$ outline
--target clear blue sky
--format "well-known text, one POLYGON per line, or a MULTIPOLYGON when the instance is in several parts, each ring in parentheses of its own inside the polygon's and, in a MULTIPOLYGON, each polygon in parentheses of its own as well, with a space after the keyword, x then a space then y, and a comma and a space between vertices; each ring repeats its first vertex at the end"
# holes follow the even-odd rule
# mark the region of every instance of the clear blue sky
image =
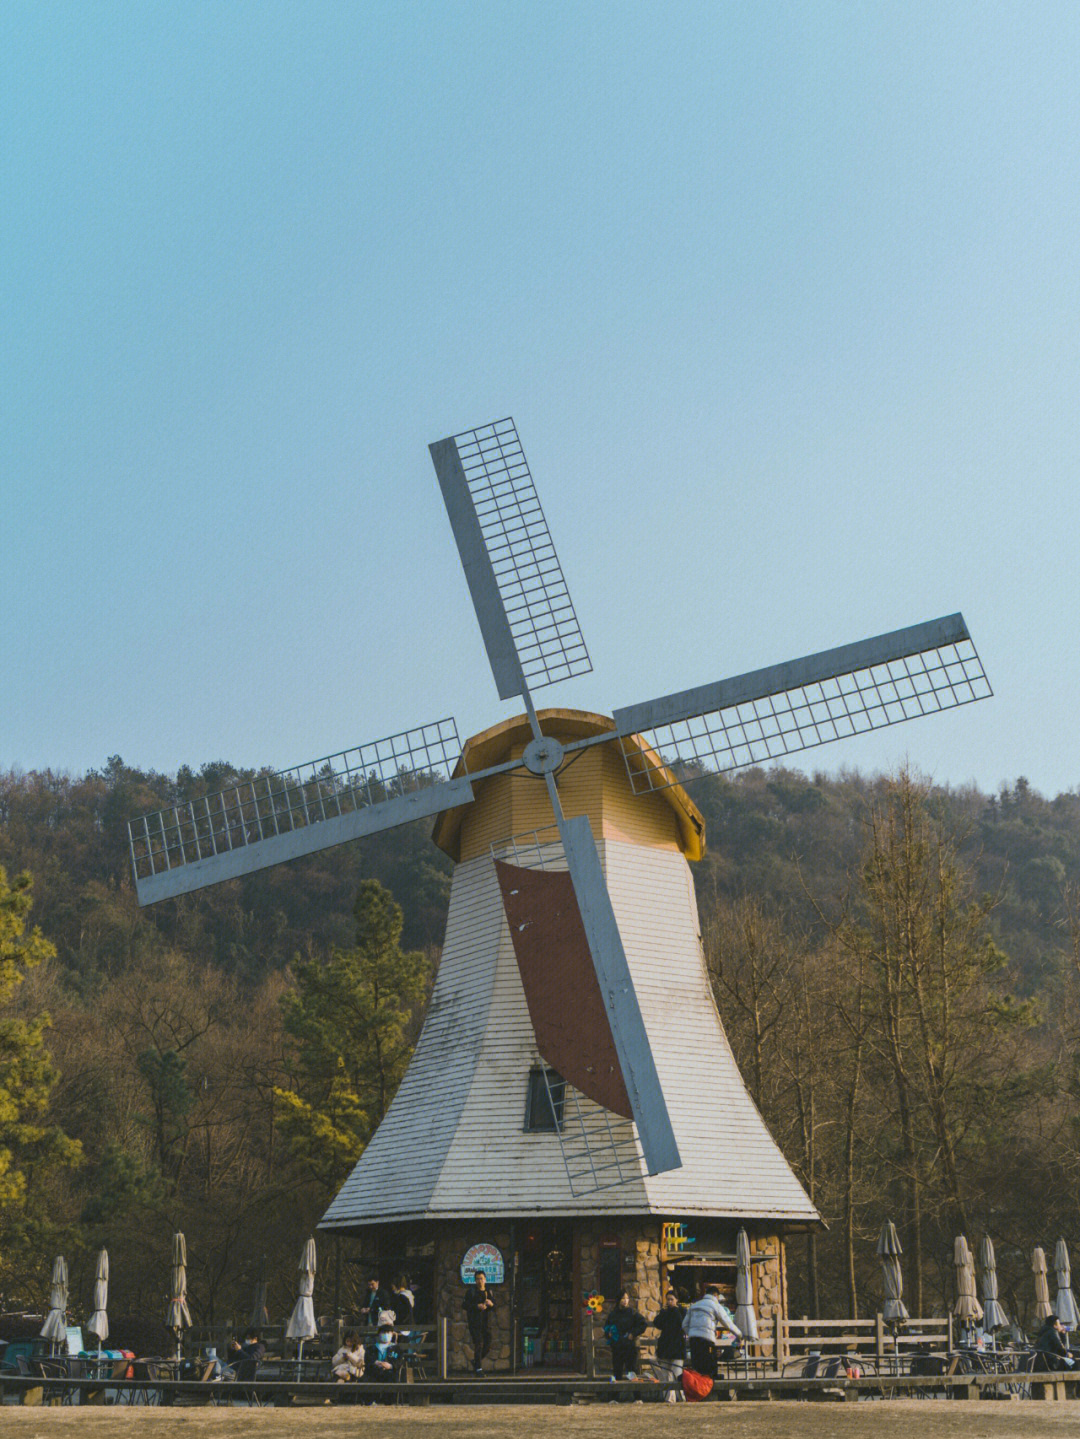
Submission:
POLYGON ((594 660, 593 675, 541 692, 539 701, 605 710, 962 608, 997 692, 992 701, 806 755, 805 766, 888 768, 906 758, 939 780, 992 787, 1021 773, 1049 793, 1079 785, 1077 644, 1080 421, 1080 6, 1072 3, 387 3, 8 3, 0 14, 2 497, 0 764, 82 770, 112 755, 165 770, 215 759, 288 765, 452 713, 464 735, 512 712, 496 696, 427 453, 428 441, 508 413, 517 419, 594 660))

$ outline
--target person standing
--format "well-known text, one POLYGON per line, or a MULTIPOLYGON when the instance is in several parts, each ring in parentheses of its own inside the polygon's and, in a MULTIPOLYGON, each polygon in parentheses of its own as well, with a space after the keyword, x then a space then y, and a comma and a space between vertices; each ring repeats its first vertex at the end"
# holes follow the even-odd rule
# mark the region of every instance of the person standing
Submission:
MULTIPOLYGON (((663 1308, 650 1322, 650 1327, 658 1332, 655 1351, 658 1372, 669 1381, 679 1385, 685 1361, 686 1339, 683 1329, 683 1321, 686 1311, 674 1290, 668 1290, 665 1296, 663 1308)), ((685 1399, 680 1387, 669 1390, 666 1402, 674 1403, 685 1399)))
POLYGON ((394 1328, 400 1339, 407 1337, 411 1330, 414 1314, 414 1302, 413 1295, 407 1287, 405 1275, 398 1275, 394 1281, 394 1290, 388 1306, 394 1316, 394 1328))
POLYGON ((737 1343, 743 1338, 729 1310, 720 1300, 720 1287, 715 1284, 706 1284, 701 1298, 689 1306, 683 1321, 683 1329, 688 1338, 690 1351, 689 1368, 695 1372, 715 1380, 717 1373, 717 1350, 718 1332, 730 1333, 737 1343))
POLYGON ((359 1312, 363 1322, 373 1330, 377 1329, 381 1313, 389 1308, 391 1301, 391 1295, 382 1287, 378 1278, 373 1276, 367 1282, 367 1290, 364 1303, 360 1308, 359 1312))
POLYGON ((494 1308, 494 1299, 487 1285, 486 1276, 482 1270, 476 1269, 474 1273, 474 1284, 466 1286, 463 1306, 468 1324, 471 1342, 474 1353, 474 1373, 479 1376, 483 1374, 482 1362, 489 1352, 491 1345, 491 1319, 494 1308))
POLYGON ((624 1290, 608 1316, 603 1330, 611 1346, 614 1379, 636 1378, 637 1354, 637 1339, 647 1327, 647 1320, 631 1306, 628 1292, 624 1290))

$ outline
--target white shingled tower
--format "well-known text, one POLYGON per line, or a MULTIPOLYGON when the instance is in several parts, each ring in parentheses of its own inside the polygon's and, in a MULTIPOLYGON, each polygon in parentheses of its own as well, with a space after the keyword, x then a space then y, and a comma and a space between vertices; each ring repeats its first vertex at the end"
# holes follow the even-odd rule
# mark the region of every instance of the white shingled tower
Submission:
POLYGON ((420 1281, 421 1309, 460 1315, 461 1284, 479 1263, 504 1290, 495 1314, 497 1365, 580 1363, 583 1300, 599 1290, 609 1302, 624 1285, 643 1310, 659 1302, 661 1280, 734 1279, 737 1230, 747 1229, 760 1319, 783 1311, 786 1302, 785 1235, 820 1221, 745 1090, 721 1025, 704 969, 689 861, 702 854, 704 825, 682 786, 698 773, 767 762, 832 740, 971 702, 991 692, 960 614, 600 715, 561 709, 536 711, 530 690, 586 674, 590 661, 515 426, 506 419, 432 444, 431 452, 500 698, 521 700, 526 711, 459 745, 455 723, 446 719, 291 770, 275 772, 132 822, 130 841, 140 903, 154 902, 425 816, 437 816, 434 839, 456 862, 441 968, 412 1064, 383 1122, 320 1226, 362 1246, 355 1260, 381 1272, 409 1271, 420 1281))
MULTIPOLYGON (((717 1012, 704 965, 693 882, 687 860, 702 854, 704 825, 682 787, 673 786, 640 799, 633 796, 620 756, 609 747, 589 750, 560 786, 565 807, 589 815, 682 1162, 680 1167, 650 1176, 628 1119, 612 1116, 613 1137, 590 1137, 590 1155, 577 1145, 576 1105, 595 1112, 598 1106, 571 1091, 562 1094, 561 1128, 528 1129, 529 1078, 546 1064, 535 1034, 493 858, 518 837, 518 861, 526 860, 520 836, 555 827, 544 789, 502 774, 481 783, 473 806, 442 816, 434 839, 456 860, 443 954, 430 1007, 410 1068, 380 1128, 322 1220, 322 1229, 352 1229, 365 1224, 485 1216, 622 1214, 813 1222, 818 1215, 777 1146, 744 1086, 717 1012)), ((462 762, 481 750, 486 764, 522 748, 530 736, 525 716, 468 741, 462 762)), ((573 711, 545 711, 538 718, 562 742, 611 731, 610 719, 573 711)), ((573 1011, 563 1016, 572 1042, 588 1043, 588 1035, 575 1035, 573 1011)))

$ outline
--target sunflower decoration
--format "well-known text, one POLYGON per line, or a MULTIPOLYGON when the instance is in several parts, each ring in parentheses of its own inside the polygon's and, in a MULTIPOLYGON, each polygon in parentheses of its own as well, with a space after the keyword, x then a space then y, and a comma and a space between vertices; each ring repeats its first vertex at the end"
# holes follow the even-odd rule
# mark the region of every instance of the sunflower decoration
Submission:
POLYGON ((584 1307, 593 1314, 598 1314, 602 1313, 604 1305, 604 1296, 594 1290, 589 1292, 584 1301, 584 1307))

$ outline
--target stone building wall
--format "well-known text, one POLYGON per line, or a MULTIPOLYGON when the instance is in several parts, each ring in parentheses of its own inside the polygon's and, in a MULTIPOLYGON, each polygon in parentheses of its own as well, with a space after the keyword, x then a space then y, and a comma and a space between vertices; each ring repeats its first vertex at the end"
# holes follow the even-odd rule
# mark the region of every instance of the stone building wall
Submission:
MULTIPOLYGON (((492 1243, 500 1249, 508 1266, 511 1258, 511 1232, 507 1221, 465 1221, 443 1221, 438 1226, 435 1267, 435 1315, 449 1318, 449 1368, 458 1370, 473 1367, 468 1328, 463 1309, 464 1288, 460 1272, 461 1259, 468 1248, 477 1243, 492 1243)), ((511 1353, 511 1320, 508 1283, 491 1287, 496 1306, 491 1317, 492 1344, 487 1361, 489 1367, 505 1372, 509 1369, 511 1353)))
POLYGON ((748 1235, 751 1254, 765 1254, 771 1256, 751 1265, 755 1285, 754 1299, 759 1331, 759 1352, 772 1357, 775 1346, 775 1326, 777 1314, 787 1315, 786 1258, 783 1239, 776 1233, 762 1233, 748 1235))
MULTIPOLYGON (((590 1320, 581 1306, 585 1295, 600 1289, 604 1296, 604 1314, 615 1302, 618 1294, 608 1293, 600 1278, 603 1241, 614 1239, 620 1244, 623 1283, 632 1305, 648 1318, 661 1309, 661 1220, 657 1217, 624 1218, 600 1216, 573 1221, 574 1341, 578 1364, 584 1364, 584 1330, 590 1320)), ((472 1367, 472 1353, 463 1308, 464 1287, 460 1275, 460 1261, 471 1244, 493 1242, 504 1254, 509 1282, 513 1235, 520 1243, 524 1221, 486 1220, 443 1220, 416 1227, 428 1243, 434 1238, 433 1313, 449 1320, 449 1366, 458 1371, 472 1367)), ((759 1328, 759 1354, 773 1354, 776 1315, 787 1313, 786 1259, 783 1240, 774 1230, 747 1224, 751 1254, 766 1256, 753 1263, 754 1296, 759 1328)), ((511 1364, 512 1318, 510 1310, 510 1282, 493 1287, 492 1345, 487 1368, 507 1373, 511 1364)), ((733 1254, 736 1226, 726 1220, 694 1223, 700 1248, 733 1254)), ((596 1358, 602 1369, 610 1356, 601 1335, 603 1315, 592 1319, 596 1358)))

